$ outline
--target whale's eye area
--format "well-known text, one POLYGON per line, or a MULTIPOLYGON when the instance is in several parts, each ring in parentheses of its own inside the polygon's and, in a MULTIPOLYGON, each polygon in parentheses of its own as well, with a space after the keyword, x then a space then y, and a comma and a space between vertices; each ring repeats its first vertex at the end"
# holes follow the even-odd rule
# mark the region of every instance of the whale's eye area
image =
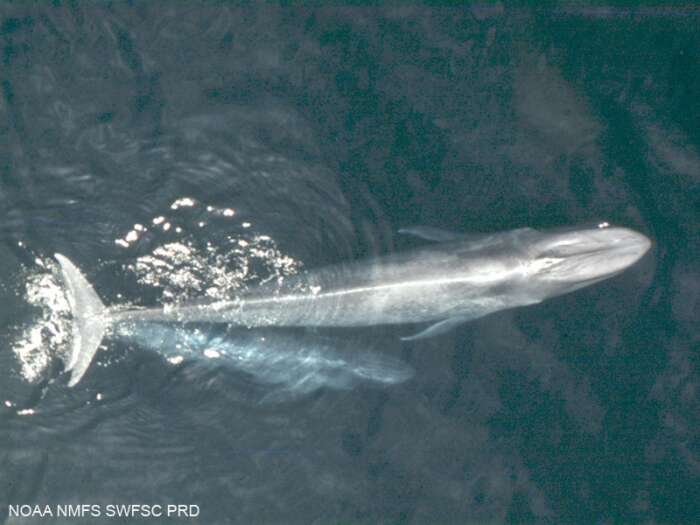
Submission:
POLYGON ((542 267, 550 267, 555 265, 562 260, 561 257, 557 257, 549 255, 550 256, 543 256, 538 258, 537 261, 538 265, 542 267))
POLYGON ((543 255, 532 260, 526 264, 525 273, 530 276, 537 275, 541 277, 547 276, 551 277, 555 273, 556 267, 562 263, 563 259, 560 257, 545 256, 543 255))

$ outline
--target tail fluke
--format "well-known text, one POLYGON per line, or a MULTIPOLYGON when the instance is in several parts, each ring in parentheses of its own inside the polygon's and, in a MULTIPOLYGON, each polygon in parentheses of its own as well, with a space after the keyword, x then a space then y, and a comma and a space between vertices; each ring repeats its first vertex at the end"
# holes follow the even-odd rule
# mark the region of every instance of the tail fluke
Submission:
POLYGON ((110 323, 107 310, 93 288, 77 267, 66 257, 57 253, 55 257, 60 266, 62 276, 68 292, 68 299, 73 315, 71 351, 66 364, 66 371, 71 371, 71 377, 67 386, 73 386, 78 383, 88 368, 110 323))

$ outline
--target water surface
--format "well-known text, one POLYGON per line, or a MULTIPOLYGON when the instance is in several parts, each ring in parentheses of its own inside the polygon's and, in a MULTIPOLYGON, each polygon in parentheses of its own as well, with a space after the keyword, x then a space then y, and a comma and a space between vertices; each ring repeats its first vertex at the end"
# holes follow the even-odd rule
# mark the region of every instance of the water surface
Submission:
MULTIPOLYGON (((700 520, 700 429, 698 395, 698 184, 700 180, 698 13, 691 9, 510 9, 499 4, 469 8, 303 9, 260 6, 243 9, 159 2, 99 5, 84 2, 58 6, 19 4, 0 7, 2 58, 0 120, 0 514, 15 504, 197 503, 202 523, 339 523, 602 522, 691 523, 700 520), (61 358, 67 346, 69 313, 51 254, 63 253, 81 267, 107 304, 145 306, 234 295, 261 282, 316 267, 417 246, 419 241, 396 234, 399 228, 421 224, 469 233, 569 225, 601 219, 642 231, 655 242, 651 255, 617 278, 543 304, 488 316, 441 338, 402 344, 402 328, 380 327, 331 334, 307 332, 285 336, 283 347, 293 353, 326 348, 357 364, 357 355, 375 356, 378 363, 406 366, 400 381, 340 381, 344 375, 312 374, 312 388, 289 391, 246 370, 169 358, 153 348, 173 335, 157 334, 147 341, 109 338, 82 383, 69 390, 61 358)), ((47 519, 8 518, 7 523, 47 523, 47 519)))

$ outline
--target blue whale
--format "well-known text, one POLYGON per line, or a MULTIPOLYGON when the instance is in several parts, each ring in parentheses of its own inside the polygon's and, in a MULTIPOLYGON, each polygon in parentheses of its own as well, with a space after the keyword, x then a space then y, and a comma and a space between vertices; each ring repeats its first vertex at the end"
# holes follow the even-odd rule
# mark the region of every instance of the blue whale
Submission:
POLYGON ((527 228, 492 234, 464 235, 423 227, 401 230, 433 242, 419 249, 309 271, 273 284, 261 285, 231 300, 143 309, 106 307, 78 268, 65 256, 56 254, 73 314, 72 345, 66 368, 71 371, 70 386, 76 385, 87 369, 107 329, 121 324, 160 323, 221 323, 251 327, 356 327, 385 324, 430 323, 428 327, 405 340, 429 337, 445 333, 461 323, 502 310, 529 305, 588 286, 618 274, 639 260, 650 249, 651 241, 641 233, 604 223, 599 225, 543 231, 527 228))

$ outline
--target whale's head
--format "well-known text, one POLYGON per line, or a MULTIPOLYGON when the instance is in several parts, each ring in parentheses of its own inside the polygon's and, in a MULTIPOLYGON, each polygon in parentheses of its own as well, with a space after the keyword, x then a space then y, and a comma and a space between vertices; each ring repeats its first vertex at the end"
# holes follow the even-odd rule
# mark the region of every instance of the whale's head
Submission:
POLYGON ((618 274, 638 261, 651 248, 651 242, 645 235, 623 227, 611 227, 606 222, 590 227, 540 232, 527 246, 528 255, 523 269, 527 279, 540 288, 546 296, 560 295, 590 285, 618 274))

